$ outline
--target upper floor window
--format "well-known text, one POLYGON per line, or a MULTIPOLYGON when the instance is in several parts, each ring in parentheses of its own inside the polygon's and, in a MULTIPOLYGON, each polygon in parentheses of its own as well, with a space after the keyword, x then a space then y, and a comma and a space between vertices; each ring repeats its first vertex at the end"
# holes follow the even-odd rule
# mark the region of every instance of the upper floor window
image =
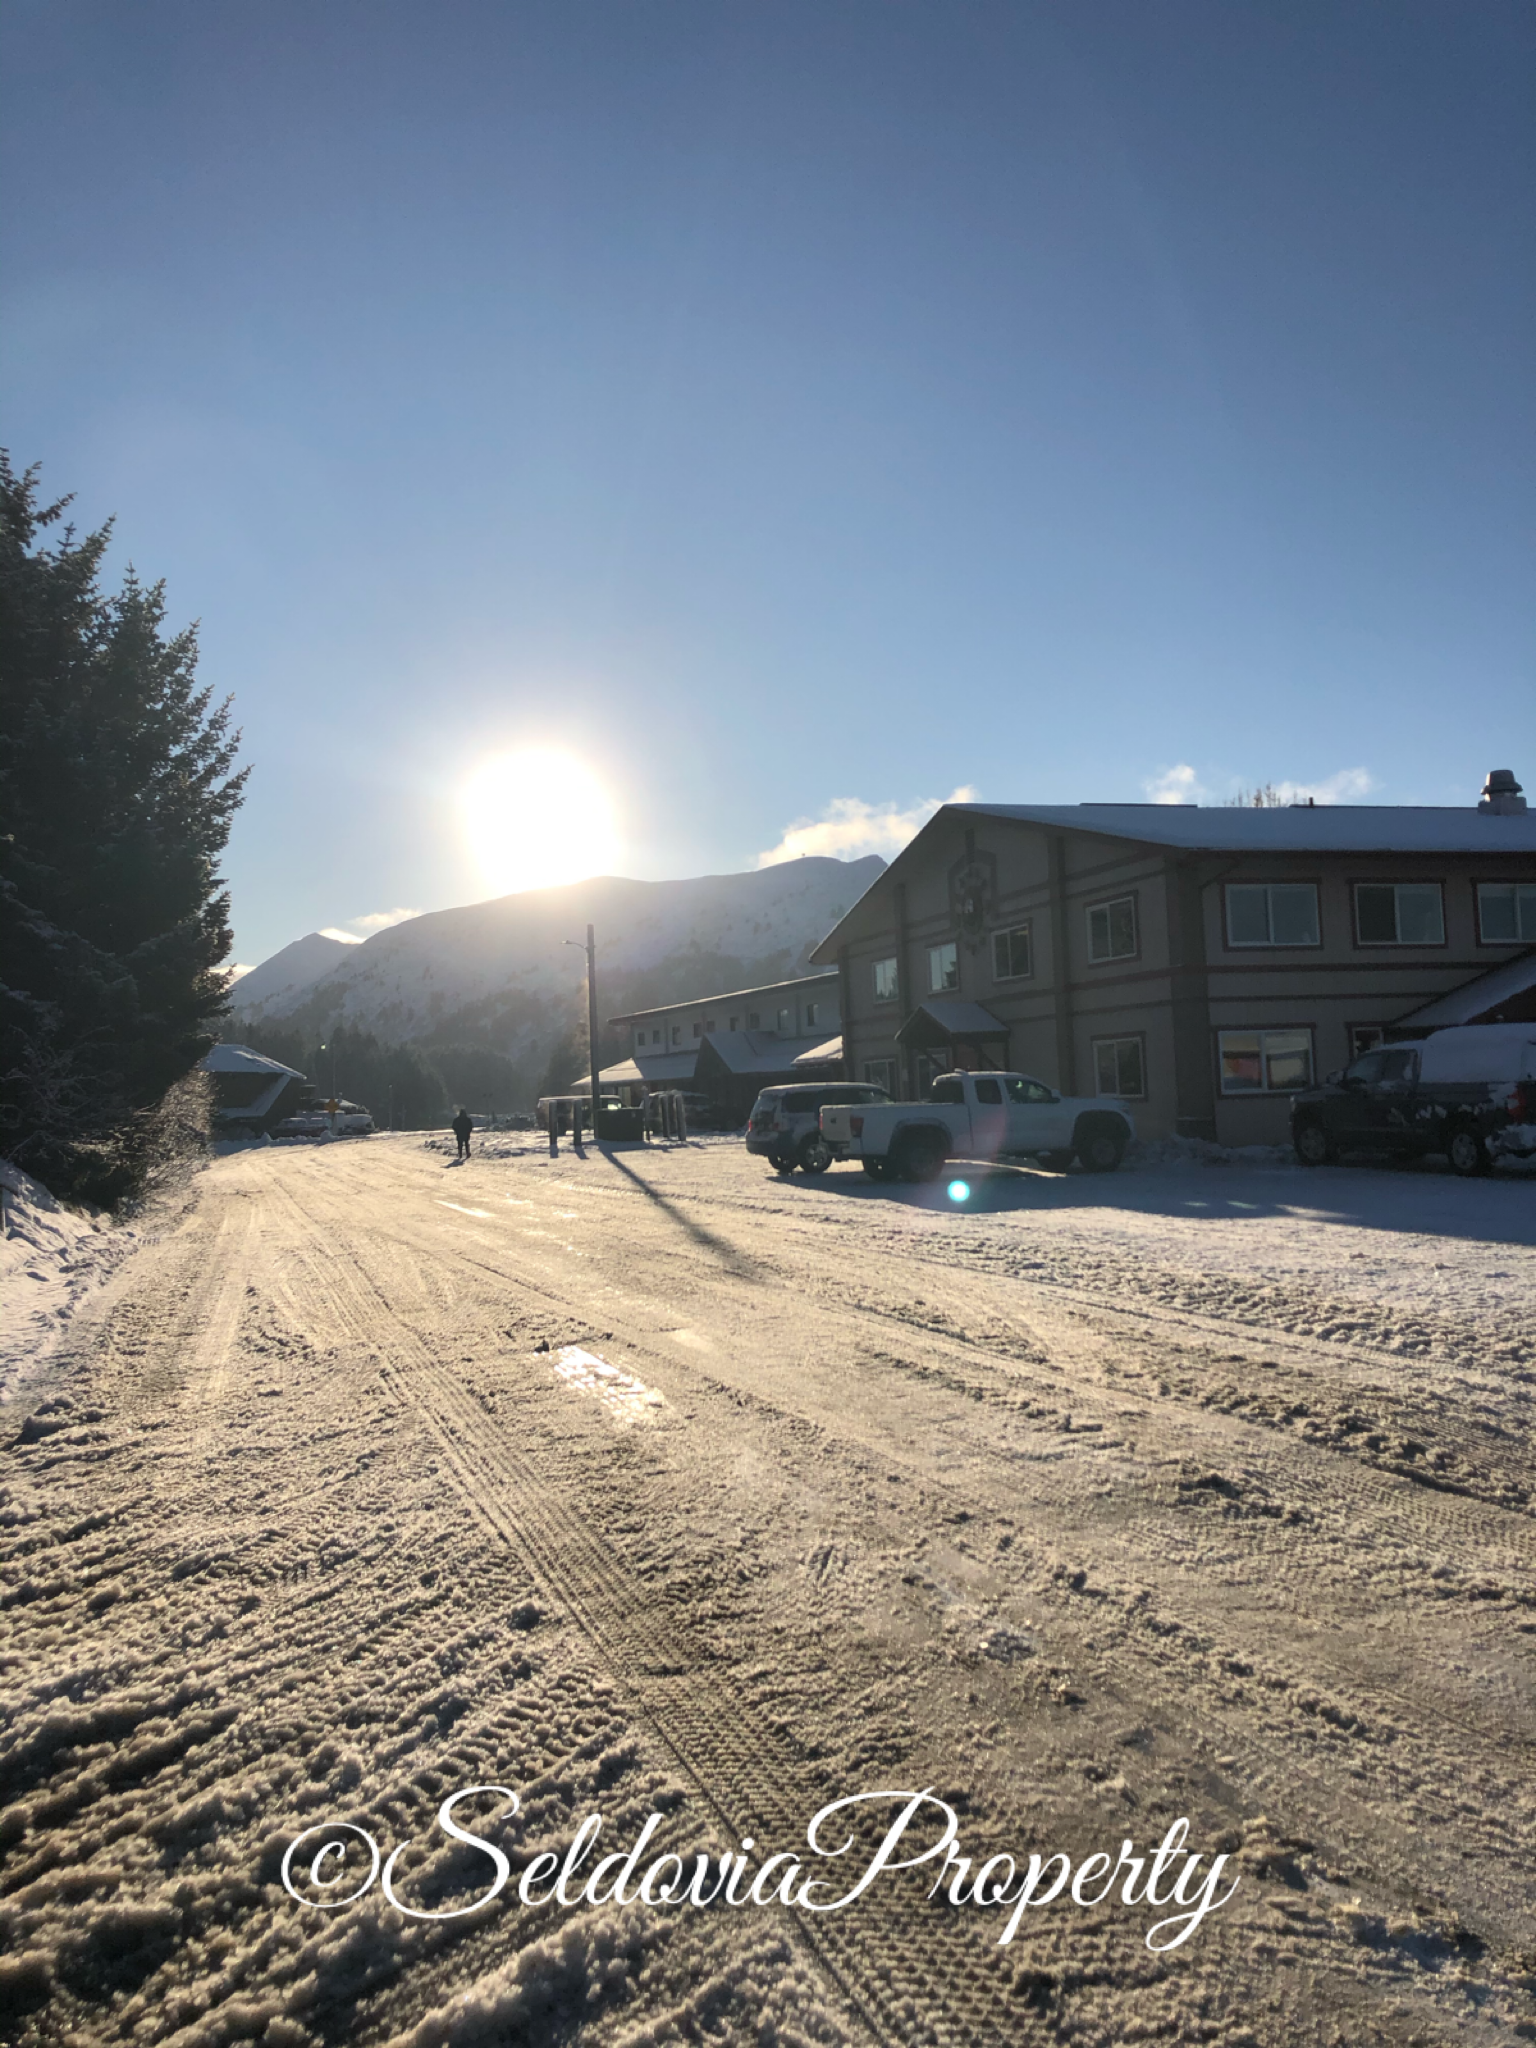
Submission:
POLYGON ((749 1012, 747 1016, 747 1028, 750 1030, 756 1030, 760 1028, 760 1012, 749 1012))
POLYGON ((732 1015, 729 1019, 728 1029, 733 1033, 737 1032, 740 1027, 740 1020, 738 1015, 732 1015))
POLYGON ((1138 950, 1136 900, 1132 895, 1089 907, 1087 914, 1089 961, 1099 963, 1135 956, 1138 950))
POLYGON ((1442 945, 1445 939, 1442 891, 1439 882, 1361 883, 1355 885, 1356 932, 1359 945, 1442 945))
POLYGON ((873 962, 873 987, 875 1003, 892 1002, 898 1000, 898 964, 895 955, 873 962))
POLYGON ((1027 923, 1009 930, 992 934, 993 970, 995 980, 1029 977, 1032 973, 1031 927, 1027 923))
POLYGON ((959 986, 958 947, 955 941, 928 948, 929 989, 934 993, 957 990, 959 986))
POLYGON ((1477 889, 1479 939, 1482 944, 1529 943, 1536 942, 1536 884, 1479 883, 1477 889))
POLYGON ((807 1003, 805 1007, 805 1021, 807 1030, 814 1028, 818 1023, 819 1005, 815 1003, 807 1003))
POLYGON ((700 1020, 694 1020, 692 1027, 692 1035, 696 1038, 702 1037, 702 1024, 700 1020))
POLYGON ((777 1032, 783 1036, 789 1035, 791 1022, 791 1011, 784 1007, 777 1012, 776 1025, 777 1032))
POLYGON ((1270 883, 1262 884, 1229 884, 1226 888, 1227 939, 1230 947, 1299 947, 1320 945, 1320 930, 1317 886, 1312 883, 1270 883))
POLYGON ((671 1028, 671 1042, 674 1046, 680 1044, 682 1039, 682 1030, 680 1025, 673 1025, 671 1028))

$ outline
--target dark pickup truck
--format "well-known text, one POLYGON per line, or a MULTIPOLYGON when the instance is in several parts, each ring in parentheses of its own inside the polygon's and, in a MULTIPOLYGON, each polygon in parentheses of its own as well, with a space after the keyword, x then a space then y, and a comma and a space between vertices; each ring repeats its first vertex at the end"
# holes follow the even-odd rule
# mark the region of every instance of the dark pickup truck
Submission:
POLYGON ((1459 1175, 1486 1173, 1496 1159, 1536 1156, 1536 1024, 1452 1027, 1419 1041, 1379 1046, 1291 1100, 1291 1130, 1296 1153, 1304 1163, 1316 1166, 1350 1153, 1403 1157, 1442 1152, 1459 1175))

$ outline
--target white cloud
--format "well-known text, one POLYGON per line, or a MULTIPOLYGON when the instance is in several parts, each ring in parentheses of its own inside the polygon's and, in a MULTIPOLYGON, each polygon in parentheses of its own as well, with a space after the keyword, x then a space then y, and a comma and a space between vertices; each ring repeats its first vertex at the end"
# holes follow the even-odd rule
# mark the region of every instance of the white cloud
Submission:
POLYGON ((1211 793, 1198 779, 1197 772, 1190 764, 1181 763, 1144 782, 1143 786, 1146 793, 1153 802, 1163 804, 1198 803, 1209 798, 1211 793))
POLYGON ((875 853, 890 859, 907 844, 944 803, 974 802, 977 792, 968 785, 956 789, 947 799, 923 799, 902 810, 893 803, 878 806, 853 797, 835 798, 818 820, 801 819, 786 827, 779 844, 756 857, 759 869, 807 856, 827 856, 851 860, 875 853))
POLYGON ((1189 763, 1180 763, 1143 782, 1144 793, 1154 802, 1163 804, 1223 802, 1252 792, 1254 786, 1262 786, 1280 804, 1304 803, 1309 800, 1320 805, 1362 802, 1380 786, 1377 778, 1365 768, 1343 769, 1314 782, 1287 780, 1256 785, 1228 781, 1225 798, 1200 780, 1198 771, 1189 763))
POLYGON ((419 908, 398 907, 390 910, 372 913, 350 919, 348 923, 356 930, 369 934, 393 927, 424 914, 419 908))
POLYGON ((255 963, 235 963, 225 970, 229 977, 231 985, 253 971, 255 963))
POLYGON ((1340 770, 1318 782, 1310 783, 1283 781, 1274 785, 1275 793, 1286 803, 1313 801, 1317 804, 1360 803, 1379 787, 1378 779, 1363 767, 1340 770))
POLYGON ((322 927, 320 935, 345 944, 361 944, 366 937, 422 915, 422 911, 414 908, 399 907, 389 910, 366 914, 348 920, 348 927, 322 927))

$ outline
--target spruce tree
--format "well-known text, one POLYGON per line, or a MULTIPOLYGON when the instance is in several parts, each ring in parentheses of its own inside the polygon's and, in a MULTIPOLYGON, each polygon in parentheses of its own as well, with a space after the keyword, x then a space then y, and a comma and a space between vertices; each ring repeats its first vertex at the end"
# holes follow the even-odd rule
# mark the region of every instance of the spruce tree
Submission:
POLYGON ((110 1201, 132 1191, 142 1169, 154 1109, 213 1043, 212 1025, 225 1007, 229 901, 216 868, 249 770, 233 769, 239 735, 229 731, 229 708, 196 682, 196 628, 167 633, 163 584, 143 585, 131 570, 115 595, 99 587, 111 525, 79 539, 68 525, 47 545, 70 500, 42 503, 35 468, 18 475, 0 454, 0 1149, 58 1190, 110 1201))

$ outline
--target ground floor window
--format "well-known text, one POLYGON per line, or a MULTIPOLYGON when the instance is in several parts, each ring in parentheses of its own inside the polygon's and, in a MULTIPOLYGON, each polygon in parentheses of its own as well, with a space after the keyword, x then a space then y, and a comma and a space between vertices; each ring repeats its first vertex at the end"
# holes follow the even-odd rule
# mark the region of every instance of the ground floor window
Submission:
POLYGON ((1094 1041, 1095 1078, 1097 1095, 1125 1098, 1142 1098, 1145 1094, 1143 1038, 1137 1036, 1094 1041))
POLYGON ((896 1091, 896 1063, 893 1058, 866 1060, 862 1068, 862 1077, 865 1082, 880 1087, 893 1096, 896 1091))
POLYGON ((1347 1027, 1349 1053, 1351 1060, 1381 1044, 1384 1038, 1384 1027, 1376 1024, 1356 1024, 1347 1027))
POLYGON ((1254 1030, 1225 1030, 1218 1033, 1220 1084, 1222 1094, 1291 1093, 1311 1085, 1313 1074, 1312 1037, 1310 1027, 1254 1030))

